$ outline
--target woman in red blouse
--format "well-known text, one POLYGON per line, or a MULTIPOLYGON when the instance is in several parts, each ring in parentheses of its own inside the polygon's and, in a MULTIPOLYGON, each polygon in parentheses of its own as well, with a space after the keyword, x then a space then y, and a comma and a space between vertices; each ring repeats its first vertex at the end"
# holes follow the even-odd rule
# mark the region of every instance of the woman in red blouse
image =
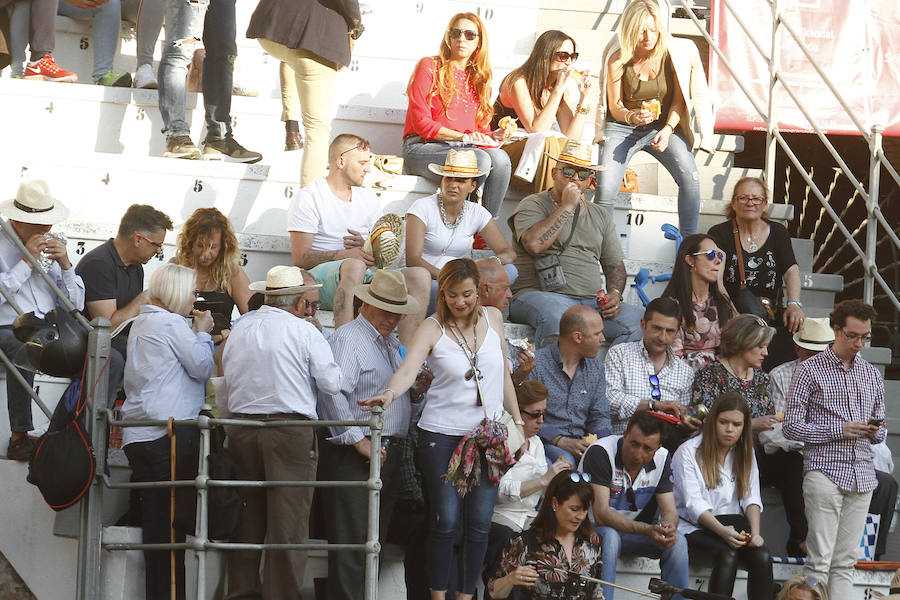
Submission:
POLYGON ((406 173, 440 181, 428 168, 429 163, 443 164, 450 148, 466 147, 473 149, 477 155, 479 171, 490 171, 481 181, 483 185, 483 205, 496 218, 506 192, 511 174, 510 157, 498 146, 509 134, 502 129, 492 133, 490 126, 493 110, 490 99, 492 73, 489 59, 487 34, 480 18, 472 13, 459 13, 452 18, 444 34, 438 55, 422 58, 417 64, 407 90, 409 102, 405 125, 402 152, 406 173))

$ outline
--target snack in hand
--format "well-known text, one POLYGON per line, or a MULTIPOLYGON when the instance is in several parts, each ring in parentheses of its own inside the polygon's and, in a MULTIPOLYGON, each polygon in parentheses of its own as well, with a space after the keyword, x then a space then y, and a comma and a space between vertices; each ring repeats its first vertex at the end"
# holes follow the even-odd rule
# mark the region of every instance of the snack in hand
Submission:
POLYGON ((581 82, 585 79, 585 74, 578 70, 574 69, 570 71, 570 77, 576 81, 581 82))
POLYGON ((747 532, 742 530, 739 534, 741 536, 741 540, 746 543, 750 542, 752 538, 751 534, 747 532))
POLYGON ((582 437, 582 440, 590 444, 592 444, 598 440, 598 436, 594 433, 590 433, 582 437))
POLYGON ((782 412, 777 412, 776 411, 775 416, 779 422, 783 422, 784 420, 784 413, 782 412))
POLYGON ((661 113, 661 103, 659 99, 651 99, 653 100, 643 101, 642 104, 642 108, 649 111, 653 114, 653 119, 654 121, 658 119, 661 113))
POLYGON ((509 116, 504 116, 506 117, 501 118, 498 124, 500 129, 508 129, 512 133, 517 131, 518 127, 514 119, 509 116))
POLYGON ((534 346, 527 338, 515 339, 510 339, 509 342, 510 345, 520 350, 523 350, 528 353, 532 356, 534 356, 534 346))

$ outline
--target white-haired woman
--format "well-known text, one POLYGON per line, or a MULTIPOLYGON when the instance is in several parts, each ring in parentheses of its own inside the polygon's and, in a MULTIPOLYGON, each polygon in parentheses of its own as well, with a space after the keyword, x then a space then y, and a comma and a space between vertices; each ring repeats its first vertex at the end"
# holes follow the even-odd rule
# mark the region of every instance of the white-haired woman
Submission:
MULTIPOLYGON (((171 263, 159 267, 150 277, 148 290, 151 302, 143 307, 130 332, 123 385, 127 396, 123 409, 124 419, 181 420, 196 418, 204 401, 206 382, 213 370, 213 343, 209 333, 214 324, 209 311, 193 311, 193 323, 189 324, 186 317, 192 314, 197 278, 193 269, 171 263)), ((136 482, 165 481, 170 480, 171 456, 169 435, 165 426, 125 427, 123 434, 123 446, 136 482)), ((141 489, 142 538, 144 543, 168 543, 174 515, 170 514, 170 487, 141 489)), ((176 479, 191 479, 196 476, 198 465, 199 431, 195 426, 175 426, 174 431, 176 442, 176 479)), ((170 593, 170 551, 145 551, 146 598, 168 598, 170 593)), ((176 488, 177 513, 185 515, 190 523, 194 512, 195 492, 194 488, 176 488)), ((175 573, 178 599, 184 599, 184 551, 176 551, 175 573)), ((184 542, 186 531, 176 531, 175 542, 184 542)))

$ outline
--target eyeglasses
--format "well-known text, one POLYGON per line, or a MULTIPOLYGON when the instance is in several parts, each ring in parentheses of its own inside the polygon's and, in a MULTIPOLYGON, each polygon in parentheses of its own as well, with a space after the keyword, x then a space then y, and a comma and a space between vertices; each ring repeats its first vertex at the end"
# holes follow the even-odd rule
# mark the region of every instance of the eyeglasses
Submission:
POLYGON ((846 337, 848 341, 853 342, 858 342, 867 343, 871 341, 871 337, 870 333, 862 334, 847 333, 843 328, 840 328, 841 333, 846 337))
POLYGON ((537 420, 544 418, 546 411, 538 411, 534 412, 523 410, 525 409, 520 409, 520 413, 532 419, 537 420))
POLYGON ((725 253, 719 250, 708 249, 710 250, 695 252, 690 255, 693 256, 697 256, 704 255, 708 260, 712 261, 716 259, 723 261, 725 257, 725 253))
POLYGON ((562 62, 566 62, 570 61, 575 62, 579 56, 579 52, 574 52, 570 53, 565 51, 555 51, 555 57, 558 61, 562 62))
POLYGON ((311 312, 314 313, 320 308, 321 304, 319 301, 315 301, 311 302, 308 300, 304 299, 304 307, 311 312))
POLYGON ((561 170, 563 176, 569 179, 572 179, 576 177, 581 181, 587 180, 593 175, 593 171, 586 169, 577 169, 574 167, 562 167, 561 170))
POLYGON ((661 398, 660 382, 657 374, 653 374, 649 376, 649 382, 651 386, 651 391, 650 395, 652 400, 659 401, 661 398))
POLYGON ((632 487, 626 488, 626 499, 630 504, 629 511, 637 511, 638 509, 636 502, 636 498, 635 493, 632 487))
POLYGON ((367 140, 362 140, 355 145, 355 146, 344 151, 339 154, 339 157, 341 157, 345 154, 353 150, 368 151, 371 149, 371 143, 367 140))
POLYGON ((457 40, 460 36, 464 36, 466 40, 471 41, 479 37, 479 33, 474 30, 465 30, 457 28, 452 28, 449 32, 449 38, 452 40, 457 40))
POLYGON ((134 232, 137 236, 147 242, 156 247, 157 251, 161 251, 164 245, 164 242, 156 242, 144 235, 139 232, 134 232))
POLYGON ((571 481, 576 483, 580 482, 591 483, 591 477, 589 473, 581 473, 577 471, 572 471, 569 476, 571 481))
POLYGON ((757 205, 766 203, 766 198, 761 196, 738 195, 734 197, 734 200, 744 204, 751 205, 757 205))

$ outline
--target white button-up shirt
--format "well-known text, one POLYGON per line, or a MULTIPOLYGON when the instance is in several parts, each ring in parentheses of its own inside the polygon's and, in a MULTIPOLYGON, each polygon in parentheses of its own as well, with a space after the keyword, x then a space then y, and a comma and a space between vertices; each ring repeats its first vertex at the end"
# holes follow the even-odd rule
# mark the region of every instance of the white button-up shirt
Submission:
POLYGON ((317 390, 325 394, 333 395, 340 392, 341 375, 328 343, 314 325, 280 308, 264 306, 258 310, 247 314, 236 320, 226 343, 223 355, 223 367, 228 390, 227 411, 231 413, 258 414, 297 413, 317 420, 317 390))
POLYGON ((672 463, 672 469, 674 481, 674 493, 677 511, 680 517, 678 531, 686 535, 698 529, 697 525, 701 514, 708 510, 714 515, 728 515, 745 514, 748 507, 755 504, 762 510, 763 506, 760 494, 759 475, 755 454, 751 453, 750 490, 740 499, 737 495, 737 484, 733 469, 733 460, 735 452, 733 447, 726 456, 725 464, 718 467, 719 475, 719 484, 716 488, 708 489, 695 454, 703 439, 702 434, 685 441, 675 453, 672 463))
MULTIPOLYGON (((57 297, 42 277, 23 256, 20 250, 4 230, 0 230, 0 282, 9 292, 20 309, 26 313, 33 311, 37 317, 42 318, 57 306, 57 297)), ((74 267, 63 271, 57 262, 53 261, 48 272, 50 276, 75 307, 81 311, 84 307, 85 291, 82 279, 76 275, 74 267)), ((11 325, 18 315, 2 295, 0 295, 0 325, 11 325)))

